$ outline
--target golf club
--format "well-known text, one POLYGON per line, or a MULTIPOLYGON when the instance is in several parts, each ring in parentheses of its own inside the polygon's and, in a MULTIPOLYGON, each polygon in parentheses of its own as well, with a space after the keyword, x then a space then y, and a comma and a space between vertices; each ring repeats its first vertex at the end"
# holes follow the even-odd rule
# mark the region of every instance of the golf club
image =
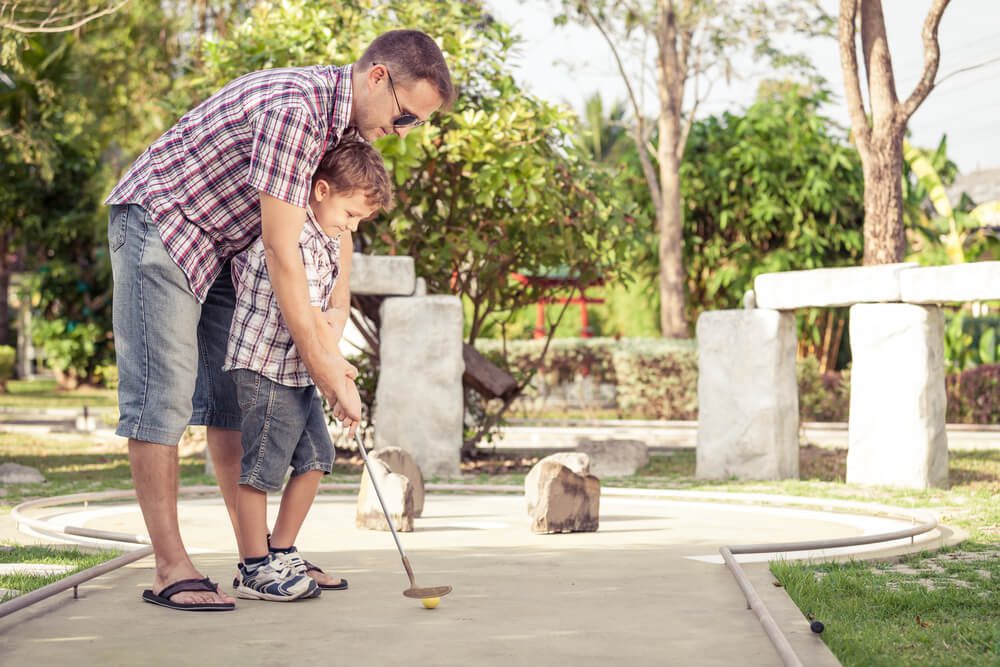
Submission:
POLYGON ((360 451, 372 485, 374 489, 400 555, 405 570, 409 579, 410 587, 402 592, 404 596, 417 599, 438 598, 445 596, 453 590, 451 586, 418 587, 415 582, 414 575, 406 554, 401 544, 377 483, 359 431, 355 431, 355 440, 360 451))

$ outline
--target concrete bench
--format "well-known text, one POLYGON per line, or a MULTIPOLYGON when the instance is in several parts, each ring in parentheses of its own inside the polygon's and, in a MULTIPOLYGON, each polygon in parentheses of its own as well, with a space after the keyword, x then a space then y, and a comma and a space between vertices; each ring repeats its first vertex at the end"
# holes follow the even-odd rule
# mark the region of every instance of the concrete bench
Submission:
POLYGON ((939 304, 1000 299, 1000 261, 938 267, 920 267, 910 264, 824 269, 758 275, 746 310, 705 311, 696 325, 699 345, 699 419, 697 475, 704 478, 777 479, 798 477, 798 405, 795 366, 796 337, 794 309, 810 307, 850 306, 850 335, 852 360, 847 482, 920 488, 947 485, 947 437, 945 432, 944 319, 939 304))

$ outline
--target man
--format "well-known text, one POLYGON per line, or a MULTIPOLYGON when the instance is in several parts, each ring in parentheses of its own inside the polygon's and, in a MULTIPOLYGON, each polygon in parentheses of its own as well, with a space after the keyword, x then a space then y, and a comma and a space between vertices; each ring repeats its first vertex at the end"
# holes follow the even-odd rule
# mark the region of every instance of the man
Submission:
POLYGON ((239 429, 240 413, 232 380, 221 371, 235 298, 227 261, 261 235, 268 269, 282 315, 312 379, 348 428, 355 429, 361 409, 345 390, 344 377, 353 379, 357 371, 340 356, 322 346, 312 314, 298 241, 305 222, 310 179, 324 153, 339 142, 350 127, 367 142, 391 133, 403 136, 456 96, 444 58, 432 39, 419 31, 397 30, 378 36, 354 65, 275 69, 251 73, 232 82, 183 117, 138 158, 107 199, 114 286, 113 321, 119 372, 120 421, 116 433, 129 439, 129 457, 137 496, 155 553, 156 571, 151 593, 175 609, 202 611, 234 609, 233 599, 197 572, 181 541, 177 517, 178 456, 176 446, 187 424, 207 425, 208 448, 235 532, 235 502, 242 450, 239 429))

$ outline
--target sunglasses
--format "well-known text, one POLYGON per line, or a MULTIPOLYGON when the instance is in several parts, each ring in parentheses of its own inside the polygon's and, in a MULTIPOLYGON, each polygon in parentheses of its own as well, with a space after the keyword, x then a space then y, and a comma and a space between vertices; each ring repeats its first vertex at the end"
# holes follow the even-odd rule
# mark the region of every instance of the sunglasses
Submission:
MULTIPOLYGON (((422 120, 412 113, 407 113, 403 111, 397 97, 391 75, 386 66, 386 72, 390 86, 397 108, 400 112, 398 116, 391 121, 394 128, 408 128, 417 127, 423 125, 426 121, 422 120)), ((373 65, 378 65, 378 63, 373 63, 373 65)))

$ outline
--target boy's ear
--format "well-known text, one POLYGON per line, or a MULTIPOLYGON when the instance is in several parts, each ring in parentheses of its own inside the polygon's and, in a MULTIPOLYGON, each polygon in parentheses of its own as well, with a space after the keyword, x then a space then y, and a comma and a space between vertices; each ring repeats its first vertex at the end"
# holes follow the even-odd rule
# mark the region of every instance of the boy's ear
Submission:
POLYGON ((314 195, 317 201, 321 201, 330 193, 330 187, 328 183, 325 179, 320 178, 315 181, 314 188, 314 195))

